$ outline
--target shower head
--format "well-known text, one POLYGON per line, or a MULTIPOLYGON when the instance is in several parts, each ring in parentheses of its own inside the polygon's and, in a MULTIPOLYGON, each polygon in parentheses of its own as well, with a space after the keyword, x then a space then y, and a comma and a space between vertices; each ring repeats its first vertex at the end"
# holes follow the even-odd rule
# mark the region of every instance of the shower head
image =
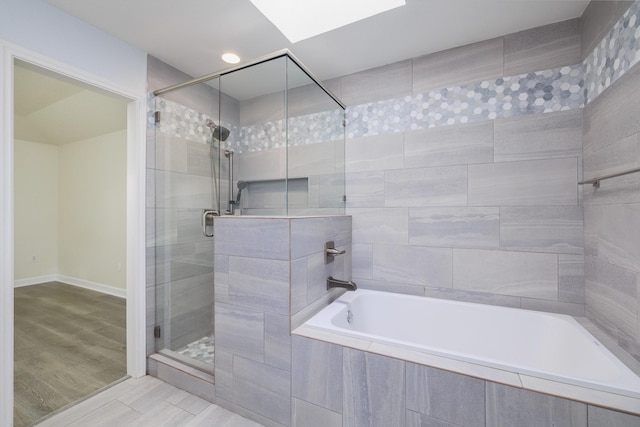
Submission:
POLYGON ((235 203, 239 205, 240 201, 243 188, 244 190, 248 185, 249 183, 241 180, 237 182, 238 193, 237 194, 235 203))
POLYGON ((230 134, 230 130, 224 127, 225 126, 220 126, 216 124, 210 119, 206 119, 205 125, 211 129, 212 131, 213 138, 220 141, 226 141, 230 134))

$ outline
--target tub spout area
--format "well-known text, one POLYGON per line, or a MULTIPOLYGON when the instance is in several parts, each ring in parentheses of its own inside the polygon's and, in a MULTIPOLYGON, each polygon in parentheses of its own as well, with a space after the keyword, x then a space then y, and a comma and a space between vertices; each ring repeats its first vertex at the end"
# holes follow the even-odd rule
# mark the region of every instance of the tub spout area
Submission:
POLYGON ((327 290, 329 290, 333 288, 343 288, 352 291, 356 291, 357 287, 356 283, 351 281, 345 281, 336 279, 330 276, 327 280, 327 290))

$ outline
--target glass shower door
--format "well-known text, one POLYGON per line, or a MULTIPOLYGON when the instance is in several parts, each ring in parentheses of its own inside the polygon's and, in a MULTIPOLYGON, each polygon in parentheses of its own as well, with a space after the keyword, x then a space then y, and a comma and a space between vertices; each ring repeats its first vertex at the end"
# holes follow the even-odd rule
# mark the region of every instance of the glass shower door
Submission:
POLYGON ((177 91, 155 99, 155 147, 150 154, 156 158, 153 171, 155 186, 154 220, 156 237, 151 243, 155 252, 155 285, 156 315, 154 333, 156 351, 202 370, 212 372, 214 349, 214 248, 213 221, 220 208, 221 146, 225 128, 218 125, 219 121, 217 92, 210 82, 177 91))

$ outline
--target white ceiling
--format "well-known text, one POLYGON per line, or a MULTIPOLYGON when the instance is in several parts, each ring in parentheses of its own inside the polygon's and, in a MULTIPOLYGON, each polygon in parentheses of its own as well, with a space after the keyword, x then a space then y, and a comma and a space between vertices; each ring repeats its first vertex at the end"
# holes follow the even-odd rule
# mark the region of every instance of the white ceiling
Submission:
POLYGON ((406 5, 309 39, 292 44, 247 0, 81 0, 46 0, 51 4, 107 32, 195 77, 219 71, 229 67, 219 57, 225 50, 235 51, 246 62, 287 47, 320 79, 324 80, 442 50, 580 16, 589 0, 408 0, 406 5))
POLYGON ((17 61, 14 70, 14 139, 57 145, 84 140, 120 130, 126 129, 127 112, 126 101, 122 98, 90 87, 84 84, 21 61, 17 61))

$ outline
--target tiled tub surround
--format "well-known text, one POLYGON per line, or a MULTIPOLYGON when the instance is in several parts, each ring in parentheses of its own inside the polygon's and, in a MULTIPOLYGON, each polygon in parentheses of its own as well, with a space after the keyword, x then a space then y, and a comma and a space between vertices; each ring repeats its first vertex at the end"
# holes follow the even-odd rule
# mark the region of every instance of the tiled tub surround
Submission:
MULTIPOLYGON (((593 32, 606 40, 592 44, 600 47, 583 55, 580 46, 581 34, 588 32, 575 19, 354 74, 329 83, 348 105, 346 161, 347 181, 347 213, 353 216, 354 276, 360 287, 563 313, 580 316, 585 315, 583 188, 577 184, 583 177, 583 130, 589 127, 587 112, 616 85, 619 77, 636 69, 640 56, 639 29, 640 2, 636 1, 629 10, 610 21, 611 31, 593 32)), ((621 117, 614 126, 605 125, 593 126, 591 133, 618 135, 633 136, 624 147, 635 149, 635 140, 630 128, 637 120, 636 107, 607 105, 621 117)), ((628 104, 637 97, 628 96, 628 104)))
POLYGON ((343 291, 336 289, 326 291, 326 279, 330 276, 350 281, 351 261, 351 218, 343 216, 330 217, 220 217, 215 224, 216 243, 215 250, 215 322, 216 326, 215 403, 267 426, 289 426, 291 410, 291 329, 301 324, 319 307, 325 306, 343 291), (329 264, 324 265, 324 242, 334 240, 336 247, 348 251, 329 264))
MULTIPOLYGON (((630 175, 602 181, 600 188, 596 189, 589 185, 584 187, 585 279, 586 316, 608 333, 615 342, 640 361, 640 173, 630 175)), ((584 156, 584 179, 640 168, 640 66, 637 62, 631 69, 612 70, 597 82, 612 81, 624 71, 624 75, 620 77, 584 108, 583 148, 584 156)), ((615 25, 615 29, 624 33, 631 32, 632 22, 635 27, 636 63, 639 59, 638 26, 640 3, 636 1, 615 25)), ((631 56, 628 42, 607 36, 599 48, 616 50, 620 45, 625 58, 620 58, 619 64, 624 64, 631 56)))
MULTIPOLYGON (((583 109, 508 117, 422 129, 388 127, 392 132, 368 137, 352 133, 346 145, 348 212, 353 215, 353 277, 360 287, 581 315, 585 312, 585 256, 587 261, 586 314, 630 352, 638 355, 638 273, 633 266, 634 239, 608 222, 610 212, 640 230, 631 212, 640 201, 638 176, 608 181, 617 187, 604 186, 596 193, 585 187, 585 255, 582 250, 582 193, 576 182, 582 178, 583 138, 585 179, 590 160, 601 169, 622 168, 622 163, 633 162, 637 139, 637 97, 625 95, 637 87, 637 64, 596 98, 586 95, 587 107, 583 109), (462 262, 476 267, 472 273, 465 273, 462 262), (592 151, 599 155, 587 160, 593 147, 614 149, 592 151), (598 129, 612 129, 615 141, 611 137, 598 129)), ((437 390, 419 398, 434 409, 420 408, 408 385, 415 379, 413 363, 373 354, 374 348, 352 349, 293 336, 293 367, 275 368, 267 326, 274 313, 262 311, 263 336, 253 336, 259 344, 234 349, 233 355, 217 353, 216 362, 228 368, 217 373, 216 386, 225 387, 219 397, 238 412, 255 414, 267 425, 286 425, 283 409, 288 407, 297 419, 327 420, 326 426, 347 412, 349 419, 367 416, 364 405, 381 406, 383 401, 357 400, 360 391, 342 379, 372 377, 363 384, 373 397, 389 395, 412 426, 448 418, 440 411, 458 412, 460 399, 437 390), (394 381, 355 371, 354 362, 364 362, 371 370, 389 363, 399 374, 401 397, 394 392, 394 381), (318 365, 299 365, 298 342, 307 342, 318 365), (275 408, 264 408, 254 392, 276 398, 275 408), (287 404, 277 397, 291 385, 294 399, 287 404), (252 380, 259 374, 267 379, 259 384, 252 380), (303 366, 304 374, 299 376, 296 366, 303 366), (253 359, 272 360, 264 364, 253 359)), ((579 64, 590 52, 582 52, 579 39, 589 32, 606 36, 608 31, 596 32, 600 13, 589 14, 592 7, 614 8, 619 2, 594 2, 587 11, 589 28, 580 28, 576 19, 339 78, 326 84, 349 105, 357 106, 473 84, 527 74, 534 70, 557 70, 579 64)), ((549 425, 545 414, 560 413, 584 426, 586 414, 591 425, 607 425, 616 420, 622 425, 637 425, 635 418, 596 407, 420 366, 438 385, 442 375, 461 385, 460 397, 469 382, 480 381, 478 417, 469 422, 450 416, 450 423, 464 425, 494 425, 503 420, 506 425, 549 425), (515 413, 511 408, 526 408, 515 413)), ((305 304, 314 292, 305 287, 291 293, 291 304, 305 304)), ((347 130, 370 128, 349 121, 347 130)), ((615 58, 598 62, 615 67, 615 58)))
MULTIPOLYGON (((476 365, 465 366, 461 363, 367 341, 324 334, 316 340, 303 336, 317 331, 300 328, 292 338, 292 368, 293 372, 292 397, 292 425, 310 427, 349 427, 363 426, 376 427, 399 426, 417 427, 424 426, 525 426, 530 427, 567 426, 593 427, 614 426, 632 427, 640 423, 639 416, 576 401, 528 390, 518 380, 510 382, 500 370, 486 380, 487 372, 476 365)), ((553 389, 552 394, 560 395, 568 389, 547 384, 534 384, 531 388, 553 389)))
MULTIPOLYGON (((540 313, 532 311, 363 290, 347 293, 295 330, 294 335, 304 336, 386 356, 425 365, 532 391, 545 393, 640 415, 640 378, 610 353, 574 319, 564 315, 540 313), (351 320, 347 322, 347 311, 351 320)), ((640 374, 640 364, 636 363, 632 365, 640 374)), ((402 425, 397 418, 391 425, 402 425)))

